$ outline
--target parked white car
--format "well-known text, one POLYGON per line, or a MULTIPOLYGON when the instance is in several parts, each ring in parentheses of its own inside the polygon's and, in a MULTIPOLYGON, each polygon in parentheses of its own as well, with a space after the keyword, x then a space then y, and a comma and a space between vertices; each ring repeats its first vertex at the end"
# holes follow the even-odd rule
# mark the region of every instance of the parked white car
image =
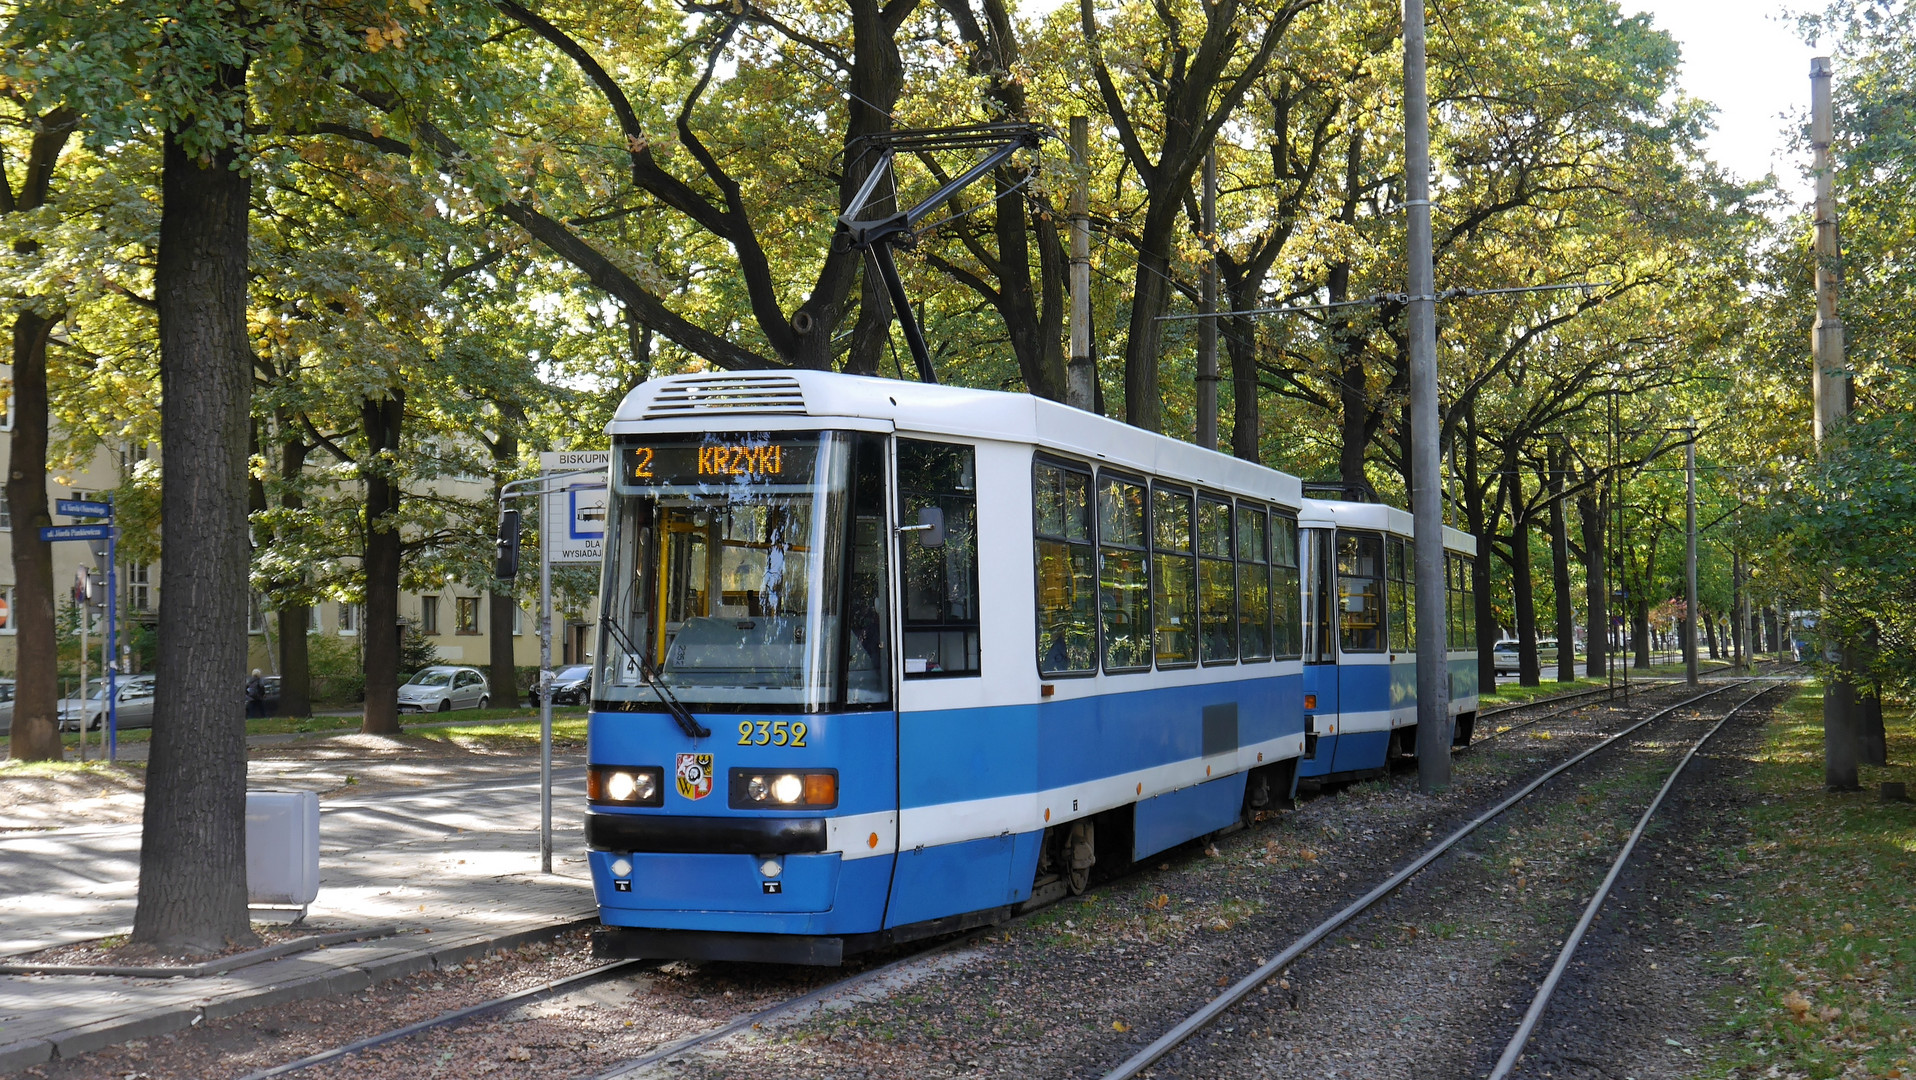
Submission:
MULTIPOLYGON (((117 700, 114 712, 117 727, 123 729, 153 726, 155 680, 153 675, 134 675, 116 678, 117 700)), ((63 731, 81 731, 83 719, 87 730, 100 730, 105 725, 106 707, 106 679, 89 680, 88 698, 64 698, 57 703, 60 726, 63 731)))
MULTIPOLYGON (((1520 669, 1519 641, 1510 640, 1496 643, 1494 653, 1497 673, 1518 673, 1520 669)), ((1540 639, 1537 643, 1539 669, 1556 667, 1558 659, 1558 643, 1556 639, 1540 639)))
POLYGON ((422 670, 399 688, 397 705, 400 712, 448 711, 467 708, 486 708, 490 701, 489 685, 484 675, 475 668, 458 666, 436 665, 422 670))

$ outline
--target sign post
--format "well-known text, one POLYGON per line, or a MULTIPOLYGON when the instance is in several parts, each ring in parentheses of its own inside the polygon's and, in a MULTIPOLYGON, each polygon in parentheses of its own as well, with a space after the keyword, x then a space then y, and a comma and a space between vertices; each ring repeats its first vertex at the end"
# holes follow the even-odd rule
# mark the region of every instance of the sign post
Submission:
POLYGON ((608 505, 609 450, 542 452, 540 476, 506 484, 500 500, 537 495, 540 508, 540 601, 538 625, 541 653, 538 681, 541 724, 541 824, 540 847, 541 873, 552 873, 552 622, 551 567, 555 564, 598 565, 601 559, 608 505))
MULTIPOLYGON (((112 658, 116 655, 115 552, 118 529, 112 525, 113 507, 112 502, 87 500, 55 500, 55 513, 74 517, 104 519, 108 524, 40 527, 39 536, 42 542, 73 540, 105 540, 106 635, 103 647, 107 658, 103 663, 103 674, 106 681, 106 753, 109 764, 117 760, 117 667, 112 658)), ((84 744, 85 710, 83 695, 81 709, 82 740, 84 744)), ((81 613, 83 632, 87 614, 83 603, 81 613)))

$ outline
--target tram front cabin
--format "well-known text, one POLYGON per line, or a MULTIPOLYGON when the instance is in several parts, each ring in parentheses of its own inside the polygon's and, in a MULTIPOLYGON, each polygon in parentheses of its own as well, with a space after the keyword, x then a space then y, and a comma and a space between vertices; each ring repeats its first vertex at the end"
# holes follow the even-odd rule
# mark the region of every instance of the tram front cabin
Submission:
POLYGON ((1032 397, 818 373, 678 376, 637 387, 612 423, 611 491, 590 729, 587 838, 607 955, 685 956, 831 963, 854 949, 998 918, 1097 859, 1124 863, 1231 824, 1250 802, 1287 795, 1305 745, 1296 479, 1032 397))

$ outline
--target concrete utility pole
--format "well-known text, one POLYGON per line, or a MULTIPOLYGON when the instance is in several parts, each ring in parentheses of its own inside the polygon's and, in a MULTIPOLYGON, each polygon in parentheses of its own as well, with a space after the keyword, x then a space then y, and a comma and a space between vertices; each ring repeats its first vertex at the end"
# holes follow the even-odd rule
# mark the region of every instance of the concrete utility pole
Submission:
POLYGON ((1686 514, 1685 518, 1686 540, 1685 571, 1686 603, 1685 633, 1683 643, 1687 684, 1694 686, 1699 683, 1698 641, 1698 594, 1695 429, 1691 428, 1686 446, 1686 514))
POLYGON ((1428 794, 1446 789, 1450 778, 1451 719, 1449 715, 1450 684, 1447 659, 1443 517, 1440 483, 1439 431, 1431 211, 1429 199, 1429 122, 1426 79, 1425 0, 1403 0, 1406 172, 1407 176, 1408 326, 1411 358, 1410 405, 1412 431, 1411 496, 1415 535, 1418 720, 1417 749, 1420 790, 1428 794))
POLYGON ((1088 122, 1084 116, 1073 116, 1069 122, 1069 142, 1076 171, 1069 202, 1069 238, 1070 344, 1067 372, 1067 404, 1085 411, 1096 411, 1095 370, 1091 355, 1090 307, 1088 122))
MULTIPOLYGON (((1811 61, 1812 137, 1816 189, 1814 250, 1817 317, 1813 333, 1814 393, 1814 429, 1819 458, 1828 459, 1835 431, 1849 411, 1852 388, 1845 361, 1844 327, 1837 310, 1841 252, 1837 228, 1830 148, 1833 136, 1830 58, 1818 56, 1811 61)), ((1824 658, 1831 670, 1824 697, 1826 788, 1832 791, 1858 791, 1858 724, 1850 644, 1823 633, 1824 658)), ((1832 600, 1827 575, 1822 599, 1825 615, 1832 600)))
MULTIPOLYGON (((1216 318, 1199 319, 1196 444, 1208 450, 1216 450, 1218 445, 1218 363, 1216 318)), ((1216 312, 1218 275, 1215 252, 1217 181, 1215 147, 1207 152, 1203 163, 1200 230, 1206 254, 1200 268, 1201 284, 1200 311, 1208 317, 1216 312)))

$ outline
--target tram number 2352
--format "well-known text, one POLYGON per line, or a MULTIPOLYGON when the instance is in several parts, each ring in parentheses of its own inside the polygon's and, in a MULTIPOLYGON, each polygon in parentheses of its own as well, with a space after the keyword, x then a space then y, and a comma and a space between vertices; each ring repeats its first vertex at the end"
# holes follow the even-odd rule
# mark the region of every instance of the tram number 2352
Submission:
POLYGON ((737 745, 765 745, 805 747, 808 727, 804 722, 761 721, 741 721, 738 726, 739 737, 737 745))

